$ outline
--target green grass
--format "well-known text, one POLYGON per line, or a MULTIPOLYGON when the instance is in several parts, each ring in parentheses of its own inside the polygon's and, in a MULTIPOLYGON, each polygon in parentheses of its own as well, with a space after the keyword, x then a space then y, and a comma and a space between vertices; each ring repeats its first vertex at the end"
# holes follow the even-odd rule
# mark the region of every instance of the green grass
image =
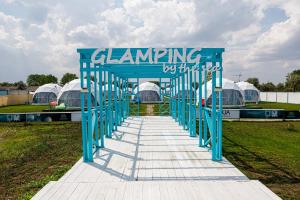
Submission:
POLYGON ((153 110, 155 115, 159 115, 168 116, 169 114, 169 104, 155 104, 153 110))
POLYGON ((0 178, 0 199, 30 199, 34 194, 51 180, 56 180, 62 176, 81 156, 81 128, 80 123, 62 122, 52 122, 50 123, 0 123, 0 169, 1 173, 0 178))
MULTIPOLYGON (((0 123, 0 199, 29 199, 40 189, 50 181, 59 179, 81 156, 81 128, 80 123, 64 122, 52 122, 50 123, 0 123)), ((300 122, 224 122, 223 132, 223 155, 251 179, 257 179, 261 181, 276 193, 285 199, 297 199, 300 195, 300 122)), ((146 112, 146 105, 141 103, 141 112, 146 112)))
MULTIPOLYGON (((138 108, 138 104, 130 104, 130 115, 137 115, 138 108)), ((147 115, 146 108, 147 110, 147 104, 139 104, 140 106, 139 111, 141 116, 143 116, 147 115)))
POLYGON ((251 179, 258 179, 268 186, 272 190, 284 199, 296 199, 300 197, 300 122, 224 122, 223 131, 223 148, 224 156, 230 161, 251 179))
POLYGON ((49 105, 16 105, 12 106, 8 106, 0 107, 0 113, 17 113, 34 112, 41 112, 45 109, 49 109, 49 105))
POLYGON ((246 108, 253 109, 277 109, 294 110, 300 110, 300 104, 292 104, 284 103, 268 102, 260 102, 257 104, 246 104, 246 108))

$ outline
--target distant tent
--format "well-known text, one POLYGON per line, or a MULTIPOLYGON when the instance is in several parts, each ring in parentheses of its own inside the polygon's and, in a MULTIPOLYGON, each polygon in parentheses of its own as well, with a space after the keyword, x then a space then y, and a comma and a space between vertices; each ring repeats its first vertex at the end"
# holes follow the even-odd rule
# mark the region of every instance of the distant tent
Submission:
POLYGON ((249 102, 258 103, 259 101, 259 95, 260 91, 252 84, 247 82, 238 82, 237 84, 241 89, 243 94, 244 100, 245 102, 249 102))
MULTIPOLYGON (((64 85, 64 86, 61 90, 58 96, 58 105, 64 103, 64 105, 68 108, 79 108, 81 105, 80 92, 81 94, 81 86, 80 79, 75 79, 64 85)), ((94 90, 94 83, 95 82, 91 81, 91 85, 92 95, 91 99, 92 101, 92 105, 95 105, 94 90)), ((87 85, 87 82, 85 78, 84 80, 84 87, 88 86, 87 85)), ((87 95, 85 95, 85 105, 87 105, 87 95)))
MULTIPOLYGON (((190 98, 190 93, 189 86, 186 84, 184 84, 184 94, 185 98, 190 98)), ((179 87, 180 88, 178 94, 179 92, 179 96, 181 99, 182 95, 182 90, 183 92, 182 88, 182 84, 180 84, 179 87)), ((192 98, 194 98, 194 88, 192 85, 192 98)), ((178 91, 178 85, 176 85, 176 91, 178 91)), ((177 94, 173 97, 177 98, 177 94)))
MULTIPOLYGON (((108 91, 109 87, 108 89, 108 84, 106 84, 102 86, 102 92, 104 95, 104 89, 105 91, 106 99, 108 99, 108 91)), ((115 91, 114 93, 115 89, 114 84, 112 84, 111 90, 112 88, 111 95, 112 100, 114 97, 114 95, 115 91)), ((115 92, 119 92, 119 88, 117 85, 117 91, 115 92)), ((117 95, 118 97, 118 94, 117 95)))
POLYGON ((137 93, 137 86, 134 90, 134 93, 135 95, 136 93, 137 95, 133 97, 133 98, 135 101, 137 96, 138 96, 139 101, 142 102, 157 102, 161 101, 160 96, 160 87, 155 84, 150 82, 146 82, 139 85, 139 91, 138 95, 137 93))
POLYGON ((57 97, 61 89, 61 88, 58 84, 54 84, 51 83, 47 84, 46 84, 39 87, 38 88, 34 93, 33 96, 33 104, 48 104, 53 101, 56 101, 57 99, 57 97))
MULTIPOLYGON (((232 81, 228 79, 223 78, 222 81, 222 96, 223 106, 226 107, 239 107, 244 106, 244 102, 243 98, 242 91, 237 84, 232 81)), ((212 82, 211 80, 207 82, 207 103, 209 106, 212 102, 212 98, 211 96, 212 94, 212 89, 211 91, 212 86, 212 82)), ((202 86, 202 97, 204 100, 204 83, 202 86)), ((197 91, 197 99, 199 99, 199 88, 197 91)), ((218 101, 219 100, 219 96, 217 95, 216 94, 217 100, 218 101)), ((218 77, 216 80, 217 84, 219 81, 218 77)))

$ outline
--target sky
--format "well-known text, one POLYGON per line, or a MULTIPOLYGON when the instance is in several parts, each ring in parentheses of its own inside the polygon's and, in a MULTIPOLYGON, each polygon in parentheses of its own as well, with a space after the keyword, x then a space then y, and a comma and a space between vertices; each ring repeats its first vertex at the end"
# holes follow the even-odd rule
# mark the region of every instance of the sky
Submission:
POLYGON ((79 74, 79 56, 76 52, 76 48, 103 47, 219 47, 225 48, 224 61, 224 77, 237 81, 239 73, 241 81, 251 77, 258 77, 261 83, 269 81, 276 83, 283 82, 287 73, 300 68, 300 0, 294 0, 141 0, 27 0, 0 0, 0 82, 14 82, 20 80, 26 81, 27 76, 33 73, 52 74, 60 78, 67 72, 79 74))

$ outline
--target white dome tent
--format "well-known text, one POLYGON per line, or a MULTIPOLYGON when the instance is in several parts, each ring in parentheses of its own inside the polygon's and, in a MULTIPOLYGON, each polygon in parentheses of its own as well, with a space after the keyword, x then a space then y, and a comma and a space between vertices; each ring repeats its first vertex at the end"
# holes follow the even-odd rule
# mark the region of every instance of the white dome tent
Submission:
POLYGON ((48 104, 53 101, 56 101, 57 99, 57 97, 62 87, 57 84, 49 83, 50 84, 46 84, 39 87, 38 88, 34 93, 33 96, 33 104, 48 104))
POLYGON ((239 86, 242 91, 244 99, 245 102, 258 103, 259 101, 259 95, 260 91, 252 84, 247 82, 238 82, 237 85, 239 86))
MULTIPOLYGON (((242 91, 237 84, 232 81, 228 79, 223 78, 222 81, 222 95, 223 107, 239 107, 244 106, 244 102, 243 98, 242 91)), ((211 104, 211 100, 212 90, 211 91, 212 86, 212 82, 211 80, 207 82, 207 101, 208 105, 211 104)), ((202 97, 204 100, 204 91, 205 91, 204 87, 205 87, 203 83, 202 88, 202 97)), ((199 99, 199 88, 197 91, 197 99, 199 99)), ((218 77, 216 80, 216 83, 220 82, 219 81, 218 77)), ((220 96, 216 95, 218 101, 218 97, 220 96)))
MULTIPOLYGON (((80 79, 75 79, 64 85, 64 86, 61 90, 58 96, 58 105, 64 103, 65 106, 69 108, 78 108, 81 106, 81 102, 80 98, 81 88, 80 79)), ((94 92, 94 82, 92 81, 91 80, 92 99, 92 105, 96 104, 95 103, 94 92)), ((84 79, 84 87, 86 87, 87 83, 86 79, 84 79)), ((87 99, 85 99, 85 106, 87 103, 87 99)))
POLYGON ((137 94, 137 95, 132 97, 132 100, 136 100, 136 96, 138 96, 139 101, 142 103, 145 102, 143 103, 157 102, 161 101, 160 96, 160 88, 156 84, 149 82, 145 82, 139 85, 139 93, 138 95, 137 93, 138 89, 137 86, 134 90, 134 94, 137 94))

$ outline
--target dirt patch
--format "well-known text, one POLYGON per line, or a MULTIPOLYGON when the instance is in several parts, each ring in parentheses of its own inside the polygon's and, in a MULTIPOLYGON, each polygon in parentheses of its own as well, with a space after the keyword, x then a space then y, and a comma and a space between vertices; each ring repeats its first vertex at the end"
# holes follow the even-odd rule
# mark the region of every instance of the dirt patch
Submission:
POLYGON ((146 111, 147 115, 154 115, 154 105, 152 104, 148 104, 146 108, 146 111))

